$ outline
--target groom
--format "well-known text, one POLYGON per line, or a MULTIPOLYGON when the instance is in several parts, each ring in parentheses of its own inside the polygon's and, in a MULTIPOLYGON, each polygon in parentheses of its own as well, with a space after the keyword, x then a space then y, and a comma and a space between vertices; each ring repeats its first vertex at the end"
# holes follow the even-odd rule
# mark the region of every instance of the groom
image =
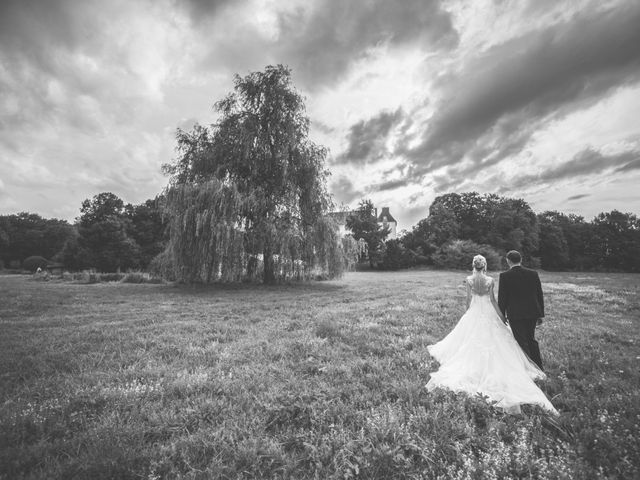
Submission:
POLYGON ((540 279, 536 271, 521 266, 522 257, 519 252, 512 250, 507 253, 506 258, 509 270, 500 274, 499 279, 498 305, 502 313, 508 318, 514 337, 524 352, 542 369, 542 363, 538 343, 535 339, 535 328, 544 316, 544 302, 540 279))

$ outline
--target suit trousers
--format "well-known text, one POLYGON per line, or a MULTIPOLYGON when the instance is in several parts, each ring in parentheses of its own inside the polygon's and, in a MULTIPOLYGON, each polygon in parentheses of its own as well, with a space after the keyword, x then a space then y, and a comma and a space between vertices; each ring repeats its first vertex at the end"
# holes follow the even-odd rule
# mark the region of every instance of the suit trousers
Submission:
POLYGON ((509 323, 514 336, 517 342, 525 353, 526 353, 533 362, 537 364, 540 369, 543 369, 539 347, 538 343, 535 339, 535 330, 538 318, 533 318, 531 319, 509 319, 509 323))

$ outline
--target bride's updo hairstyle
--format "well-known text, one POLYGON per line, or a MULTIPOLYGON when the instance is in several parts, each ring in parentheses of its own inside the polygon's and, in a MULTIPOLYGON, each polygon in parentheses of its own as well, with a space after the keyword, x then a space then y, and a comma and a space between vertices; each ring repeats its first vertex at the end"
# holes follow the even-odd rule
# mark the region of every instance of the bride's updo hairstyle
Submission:
POLYGON ((474 271, 482 272, 486 271, 487 267, 487 262, 484 256, 480 255, 476 255, 473 259, 472 264, 474 271))

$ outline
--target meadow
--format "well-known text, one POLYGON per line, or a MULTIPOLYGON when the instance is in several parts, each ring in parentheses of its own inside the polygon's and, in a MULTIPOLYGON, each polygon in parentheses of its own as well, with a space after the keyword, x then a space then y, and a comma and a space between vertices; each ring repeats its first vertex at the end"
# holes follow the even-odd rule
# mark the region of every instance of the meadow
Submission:
POLYGON ((254 478, 329 479, 640 478, 640 274, 541 273, 548 317, 537 332, 548 378, 539 384, 562 414, 555 419, 532 405, 518 415, 506 415, 480 398, 445 391, 427 392, 424 387, 436 365, 425 348, 443 337, 464 313, 464 273, 418 270, 391 273, 354 271, 341 280, 277 286, 229 285, 191 287, 165 284, 81 283, 55 280, 39 282, 28 276, 0 275, 0 479, 73 479, 254 478))

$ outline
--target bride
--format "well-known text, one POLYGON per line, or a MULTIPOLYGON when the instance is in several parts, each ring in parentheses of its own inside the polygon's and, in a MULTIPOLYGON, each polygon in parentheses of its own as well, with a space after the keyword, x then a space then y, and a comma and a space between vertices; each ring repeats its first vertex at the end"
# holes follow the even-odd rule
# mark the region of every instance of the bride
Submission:
POLYGON ((452 331, 438 343, 427 347, 429 352, 440 364, 440 369, 432 374, 425 388, 432 390, 437 387, 442 387, 471 394, 479 393, 486 396, 498 406, 511 413, 520 413, 520 404, 536 404, 555 414, 558 412, 535 383, 534 379, 545 379, 545 375, 529 357, 520 348, 497 304, 494 293, 494 279, 486 275, 487 261, 482 255, 476 255, 473 259, 473 273, 465 279, 467 294, 467 310, 452 331))

